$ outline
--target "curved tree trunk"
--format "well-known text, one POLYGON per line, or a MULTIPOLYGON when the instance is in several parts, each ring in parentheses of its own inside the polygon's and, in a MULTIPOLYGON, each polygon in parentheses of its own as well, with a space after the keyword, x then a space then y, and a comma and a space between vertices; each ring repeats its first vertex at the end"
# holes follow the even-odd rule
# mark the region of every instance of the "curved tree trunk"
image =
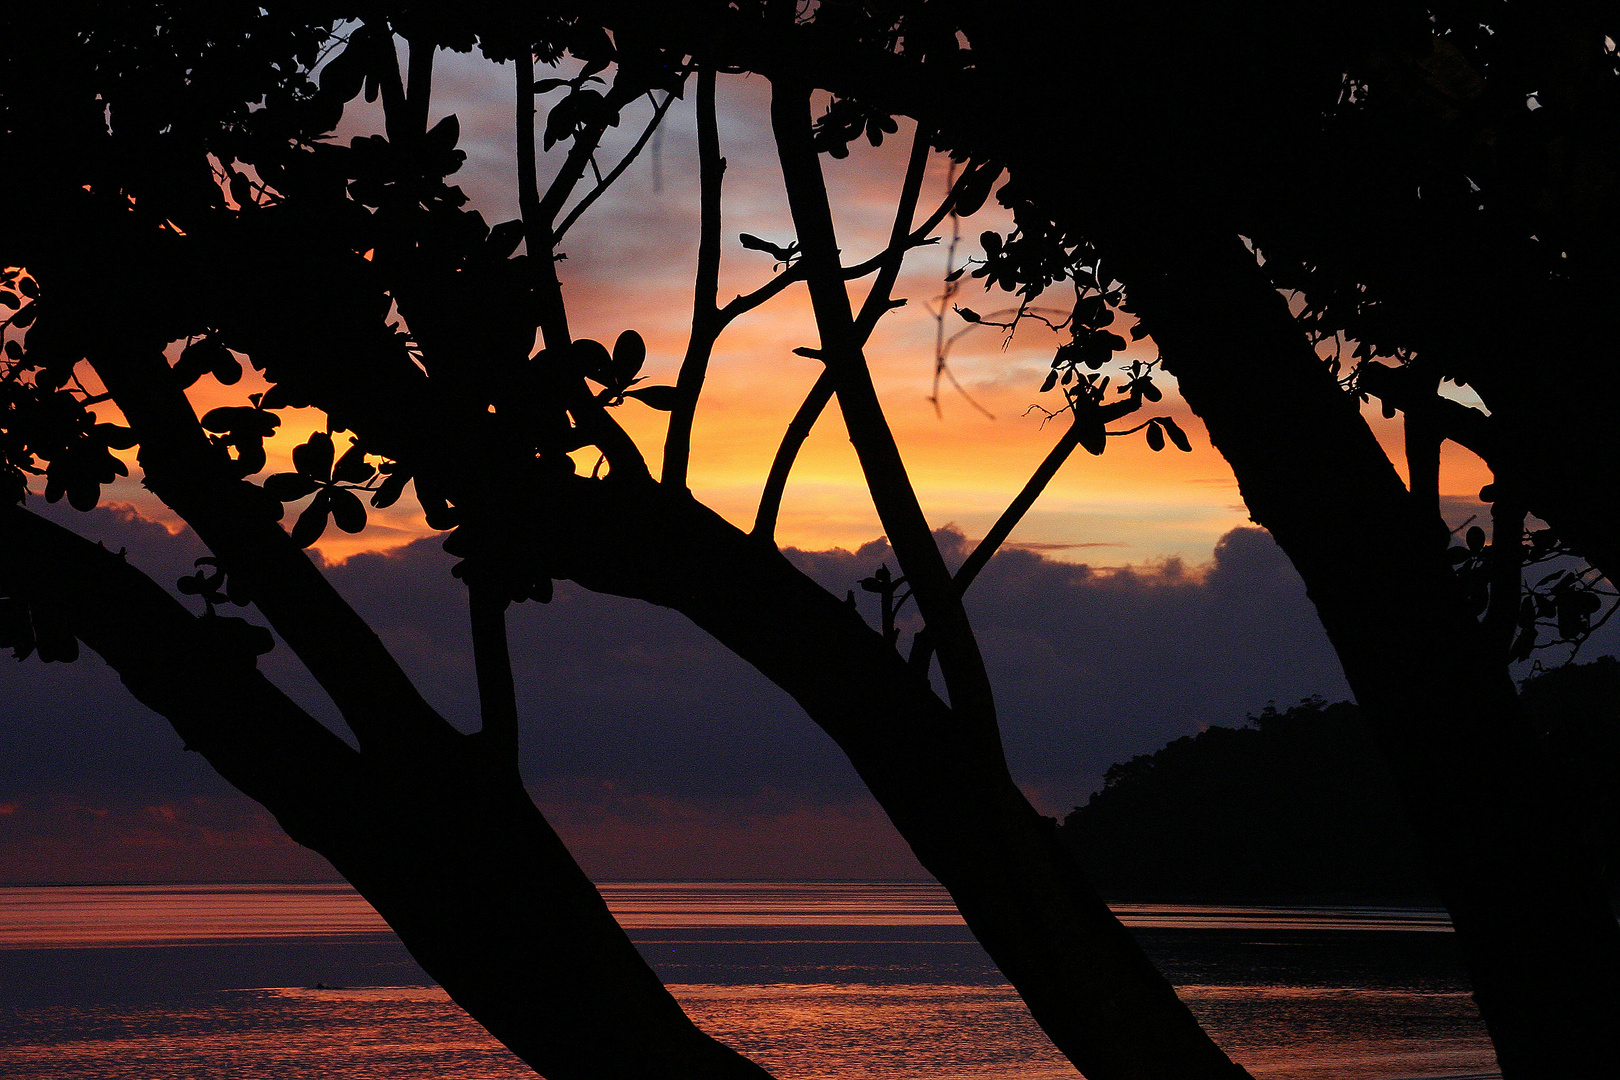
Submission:
POLYGON ((1294 327, 1284 301, 1269 285, 1240 241, 1185 224, 1183 228, 1116 227, 1106 236, 1108 254, 1186 398, 1235 472, 1255 520, 1269 529, 1298 569, 1389 762, 1411 818, 1423 839, 1473 977, 1477 999, 1507 1076, 1559 1078, 1601 1074, 1615 1059, 1620 1020, 1620 928, 1572 829, 1573 813, 1552 781, 1504 665, 1463 606, 1426 515, 1408 495, 1356 409, 1294 327))
POLYGON ((545 495, 559 528, 538 541, 552 560, 551 571, 596 591, 646 600, 681 612, 789 693, 839 745, 923 865, 950 891, 970 929, 1012 983, 1052 1041, 1091 1080, 1206 1077, 1234 1080, 1248 1075, 1216 1046, 1098 895, 1055 832, 1055 821, 1038 814, 1011 779, 994 729, 958 717, 860 615, 788 563, 773 545, 752 539, 682 492, 639 490, 579 479, 545 495), (747 581, 746 605, 726 582, 747 581))
POLYGON ((81 639, 113 667, 136 697, 169 719, 190 749, 200 752, 225 779, 269 809, 292 838, 326 856, 391 925, 410 952, 455 1001, 527 1063, 552 1080, 766 1079, 767 1072, 696 1028, 661 984, 521 786, 514 770, 493 762, 475 735, 378 751, 355 751, 302 711, 261 675, 248 655, 207 618, 196 618, 122 558, 17 507, 0 508, 0 594, 16 597, 81 639))

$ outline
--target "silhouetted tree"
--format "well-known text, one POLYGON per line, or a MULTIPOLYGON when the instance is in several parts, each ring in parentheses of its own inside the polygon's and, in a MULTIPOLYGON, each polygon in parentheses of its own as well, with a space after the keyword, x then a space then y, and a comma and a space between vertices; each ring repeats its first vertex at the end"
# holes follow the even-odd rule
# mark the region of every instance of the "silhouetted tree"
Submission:
MULTIPOLYGON (((756 70, 815 71, 855 109, 903 112, 939 129, 941 143, 975 159, 1005 164, 1012 179, 996 195, 1018 218, 1015 233, 985 246, 986 277, 1029 298, 1065 279, 1079 288, 1072 351, 1056 367, 1100 366, 1115 305, 1135 317, 1235 472, 1254 519, 1269 529, 1302 574, 1426 849, 1472 971, 1477 997, 1508 1075, 1562 1077, 1605 1068, 1619 1015, 1620 933, 1578 836, 1564 792, 1552 781, 1505 667, 1511 630, 1544 616, 1579 636, 1596 607, 1577 581, 1523 610, 1517 585, 1522 507, 1544 508, 1575 550, 1600 564, 1612 502, 1611 446, 1584 458, 1566 457, 1603 438, 1599 417, 1615 403, 1603 378, 1592 380, 1592 402, 1572 406, 1570 432, 1544 433, 1550 409, 1504 402, 1504 428, 1502 440, 1540 443, 1491 460, 1503 468, 1497 544, 1448 553, 1436 504, 1433 461, 1442 405, 1426 390, 1409 416, 1409 489, 1361 417, 1323 335, 1352 337, 1385 297, 1402 300, 1402 320, 1363 346, 1438 377, 1463 349, 1434 347, 1460 320, 1445 304, 1425 322, 1427 293, 1399 259, 1418 239, 1379 249, 1387 228, 1331 249, 1392 201, 1369 196, 1365 212, 1342 203, 1364 193, 1330 175, 1342 156, 1366 151, 1361 128, 1379 134, 1386 101, 1396 118, 1413 85, 1496 75, 1457 59, 1468 54, 1517 60, 1487 103, 1508 100, 1532 68, 1548 77, 1562 130, 1514 142, 1508 164, 1580 162, 1571 182, 1481 188, 1475 206, 1519 220, 1475 234, 1453 214, 1422 222, 1449 239, 1440 259, 1452 267, 1505 236, 1514 238, 1466 281, 1511 269, 1540 296, 1602 297, 1609 272, 1600 238, 1581 262, 1558 256, 1584 221, 1605 229, 1612 207, 1613 10, 1566 3, 1527 12, 1511 4, 1401 5, 1058 5, 1037 0, 987 9, 875 7, 750 36, 747 14, 717 14, 721 44, 666 21, 659 32, 756 70), (1555 224, 1560 238, 1531 265, 1513 265, 1514 251, 1540 242, 1525 223, 1555 224), (1480 46, 1500 28, 1538 24, 1534 42, 1480 46), (1301 313, 1277 290, 1313 278, 1301 313), (1274 268, 1254 238, 1275 238, 1286 257, 1274 268), (1334 225, 1319 229, 1288 214, 1303 205, 1334 225)), ((1402 157, 1388 167, 1398 202, 1410 208, 1431 189, 1402 157)), ((1469 116, 1446 133, 1488 159, 1492 132, 1469 116)), ((1449 192, 1469 185, 1470 155, 1448 157, 1434 146, 1449 192)), ((1434 128, 1404 122, 1388 135, 1420 159, 1434 128)), ((1489 290, 1471 298, 1470 316, 1493 314, 1502 297, 1489 290)), ((605 16, 631 11, 656 26, 655 11, 624 3, 605 16)), ((1576 326, 1603 327, 1596 306, 1576 326)), ((1358 388, 1375 389, 1376 363, 1358 388)), ((1502 397, 1528 397, 1504 380, 1502 397)))
MULTIPOLYGON (((1159 395, 1140 366, 1112 393, 1099 371, 1122 346, 1115 313, 1133 315, 1237 474, 1246 502, 1300 569, 1435 870, 1509 1076, 1570 1076, 1601 1069, 1616 1025, 1620 935, 1507 675, 1504 627, 1518 624, 1517 507, 1534 507, 1600 567, 1604 518, 1582 532, 1579 489, 1557 497, 1558 446, 1515 458, 1494 557, 1472 543, 1458 562, 1490 562, 1485 623, 1447 553, 1427 463, 1456 311, 1424 323, 1421 295, 1401 272, 1361 278, 1367 244, 1330 266, 1344 231, 1302 229, 1265 200, 1301 184, 1329 215, 1344 203, 1299 164, 1331 162, 1381 91, 1392 98, 1509 7, 1184 5, 660 4, 607 0, 523 14, 473 2, 449 12, 173 4, 62 5, 13 20, 3 60, 8 202, 32 211, 6 231, 11 315, 5 429, 15 495, 31 470, 80 507, 121 467, 109 450, 136 445, 147 484, 210 545, 219 571, 196 580, 208 614, 186 616, 129 569, 14 509, 4 524, 11 631, 61 659, 86 640, 226 774, 355 882, 449 991, 511 1046, 549 1074, 748 1072, 753 1068, 693 1030, 640 962, 520 789, 503 611, 562 579, 679 609, 795 696, 838 743, 1062 1050, 1090 1077, 1236 1075, 1124 933, 1005 772, 988 682, 960 598, 972 575, 1075 445, 1101 450, 1107 425, 1159 395), (1046 465, 955 579, 933 543, 872 390, 860 349, 887 304, 899 257, 947 212, 972 210, 992 192, 1016 214, 1013 234, 986 240, 978 275, 1029 300, 1061 280, 1076 293, 1052 380, 1071 423, 1046 465), (703 226, 692 342, 674 388, 636 386, 643 346, 631 330, 609 348, 572 339, 552 253, 603 133, 629 102, 696 78, 704 118, 716 67, 764 72, 797 237, 776 280, 724 307, 714 299, 721 179, 713 120, 702 118, 703 226), (386 503, 408 483, 459 558, 474 629, 485 730, 464 738, 445 726, 298 549, 327 526, 363 527, 357 486, 386 503), (711 345, 730 317, 802 280, 810 288, 825 372, 788 431, 750 536, 705 510, 685 492, 686 445, 711 345), (909 657, 783 561, 771 541, 781 486, 811 423, 836 400, 925 628, 909 657), (488 227, 443 180, 457 165, 453 120, 427 129, 433 47, 479 49, 517 72, 521 222, 488 227), (816 152, 891 130, 897 112, 921 125, 890 247, 864 265, 841 265, 816 152), (1377 443, 1320 346, 1341 331, 1418 369, 1410 489, 1377 443), (214 611, 225 600, 251 601, 329 692, 362 745, 356 754, 258 682, 249 662, 263 635, 214 611), (296 472, 253 484, 278 407, 318 405, 332 425, 299 449, 296 472), (196 418, 182 394, 188 379, 234 380, 241 354, 274 385, 261 399, 196 418), (610 410, 630 397, 672 413, 658 482, 610 410), (917 179, 930 141, 965 165, 949 205, 916 223, 917 179), (387 130, 344 147, 320 140, 358 94, 382 101, 387 130), (543 193, 533 163, 534 94, 556 93, 541 140, 565 159, 543 193), (1413 311, 1384 337, 1359 329, 1385 295, 1413 311), (587 64, 575 79, 534 81, 530 66, 568 51, 587 64), (129 426, 98 423, 88 409, 105 389, 129 426), (1276 288, 1309 278, 1303 322, 1276 288), (600 454, 606 475, 577 476, 568 453, 600 454), (308 78, 343 17, 341 45, 315 85, 308 78), (290 537, 274 523, 282 503, 305 498, 290 537), (848 280, 878 274, 863 305, 850 304, 848 280), (555 961, 571 982, 537 985, 531 973, 555 961), (813 86, 838 95, 812 127, 813 86), (949 704, 926 684, 935 655, 949 704), (173 368, 163 348, 191 340, 173 368), (339 456, 333 432, 359 440, 339 456)), ((1558 5, 1550 39, 1603 52, 1602 15, 1558 5)), ((1612 93, 1603 72, 1573 81, 1612 93)), ((1154 417, 1150 441, 1179 435, 1154 417)))
MULTIPOLYGON (((988 683, 961 592, 1045 481, 1036 479, 965 570, 953 579, 923 517, 867 372, 862 347, 889 301, 901 257, 947 214, 981 204, 999 169, 975 165, 928 219, 915 220, 929 134, 917 136, 889 248, 855 268, 841 265, 818 155, 851 137, 811 117, 809 80, 776 78, 771 113, 798 238, 774 281, 722 307, 715 297, 721 181, 713 75, 655 38, 550 10, 522 15, 226 4, 70 3, 12 18, 0 54, 6 204, 30 209, 4 232, 6 508, 0 512, 0 574, 6 643, 60 661, 87 643, 231 782, 271 810, 293 838, 321 853, 366 896, 449 994, 524 1059, 553 1077, 761 1075, 759 1068, 695 1029, 646 966, 526 794, 517 769, 517 718, 504 619, 511 602, 549 599, 553 578, 677 608, 789 691, 833 737, 1063 1051, 1091 1077, 1240 1077, 1118 923, 1007 774, 988 683), (892 626, 876 629, 784 560, 772 539, 782 484, 819 406, 797 416, 773 467, 753 533, 741 532, 695 501, 683 482, 692 419, 713 340, 736 315, 803 281, 811 294, 826 373, 812 399, 837 402, 927 635, 902 657, 892 626), (554 253, 574 218, 619 171, 586 181, 605 134, 633 101, 681 92, 696 76, 703 216, 692 340, 674 387, 642 384, 645 343, 629 328, 609 347, 571 334, 554 253), (444 721, 303 552, 330 525, 352 532, 410 485, 467 586, 483 726, 464 736, 444 721), (213 559, 181 584, 205 609, 194 615, 130 565, 19 506, 30 482, 84 510, 125 466, 111 451, 134 447, 146 486, 198 533, 213 559), (435 49, 479 50, 515 80, 520 220, 489 226, 446 179, 460 164, 455 117, 428 126, 435 49), (252 604, 326 691, 359 744, 352 749, 257 673, 268 632, 224 610, 252 604), (630 399, 671 413, 663 479, 656 479, 612 411, 630 399), (328 424, 293 451, 294 470, 257 481, 282 408, 319 407, 328 424), (235 386, 249 363, 270 388, 198 417, 185 392, 201 378, 235 386), (341 143, 323 138, 357 97, 380 101, 383 130, 341 143), (536 80, 533 63, 578 58, 578 73, 536 80), (542 189, 535 142, 562 159, 542 189), (850 304, 848 282, 876 274, 864 303, 850 304), (590 476, 577 473, 570 453, 600 457, 590 476), (539 133, 535 101, 554 94, 539 133), (947 697, 928 683, 935 657, 947 697)), ((1103 424, 1159 396, 1142 375, 1117 402, 1085 381, 1068 391, 1075 443, 1100 451, 1103 424)), ((900 581, 872 579, 893 608, 900 581)))

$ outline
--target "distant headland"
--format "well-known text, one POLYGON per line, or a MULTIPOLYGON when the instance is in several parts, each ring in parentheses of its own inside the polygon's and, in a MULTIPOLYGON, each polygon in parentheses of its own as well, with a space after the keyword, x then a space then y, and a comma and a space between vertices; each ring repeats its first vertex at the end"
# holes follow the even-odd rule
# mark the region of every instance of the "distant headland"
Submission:
MULTIPOLYGON (((1407 825, 1391 777, 1355 704, 1312 698, 1281 711, 1271 705, 1238 728, 1215 726, 1109 768, 1102 789, 1064 818, 1059 834, 1073 846, 1104 897, 1116 901, 1293 902, 1436 905, 1440 900, 1426 870, 1416 836, 1407 825)), ((1606 656, 1591 663, 1564 666, 1531 676, 1520 689, 1552 767, 1563 775, 1572 810, 1613 890, 1620 847, 1620 661, 1606 656)))

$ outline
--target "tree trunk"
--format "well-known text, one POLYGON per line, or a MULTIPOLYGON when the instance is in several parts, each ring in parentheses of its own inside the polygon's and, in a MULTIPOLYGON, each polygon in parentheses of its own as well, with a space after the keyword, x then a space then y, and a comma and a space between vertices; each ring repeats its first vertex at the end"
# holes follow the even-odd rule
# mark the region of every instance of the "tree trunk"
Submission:
POLYGON ((1238 476, 1246 503, 1299 569, 1361 705, 1392 766, 1409 813, 1425 843, 1472 975, 1477 999, 1507 1076, 1559 1078, 1602 1074, 1614 1061, 1620 1022, 1620 928, 1575 838, 1572 813, 1550 777, 1504 666, 1464 608, 1424 514, 1415 507, 1357 410, 1355 398, 1340 391, 1294 325, 1285 305, 1237 239, 1186 224, 1168 228, 1161 209, 1157 228, 1143 228, 1143 215, 1106 233, 1103 247, 1187 399, 1238 476))
POLYGON ((353 750, 281 694, 210 618, 193 616, 121 557, 16 507, 0 508, 0 594, 18 597, 71 630, 115 669, 136 697, 168 718, 184 739, 232 784, 269 809, 292 838, 324 855, 386 919, 413 956, 470 1015, 540 1073, 555 1080, 660 1080, 666 1078, 761 1080, 769 1073, 697 1029, 659 982, 524 790, 516 774, 472 736, 417 749, 353 750))
POLYGON ((776 549, 741 532, 682 492, 639 490, 576 478, 544 496, 559 530, 537 541, 553 560, 549 571, 601 592, 644 599, 680 611, 793 696, 840 746, 921 862, 951 893, 971 930, 1011 982, 1054 1044, 1091 1080, 1237 1079, 1248 1075, 1216 1046, 1097 894, 1055 832, 1055 823, 1033 809, 1008 774, 998 737, 977 718, 963 719, 938 699, 923 677, 849 607, 796 569, 776 549), (742 604, 730 582, 746 582, 747 602, 742 604))

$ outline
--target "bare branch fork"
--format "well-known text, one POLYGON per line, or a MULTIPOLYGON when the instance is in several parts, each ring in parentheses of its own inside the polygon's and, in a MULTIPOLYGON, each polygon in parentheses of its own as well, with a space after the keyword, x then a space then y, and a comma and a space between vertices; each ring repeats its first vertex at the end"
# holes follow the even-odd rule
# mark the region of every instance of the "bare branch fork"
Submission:
MULTIPOLYGON (((915 134, 887 248, 872 259, 844 273, 852 276, 869 265, 880 274, 870 289, 855 322, 855 338, 863 348, 881 316, 892 309, 891 294, 907 250, 920 244, 955 201, 954 189, 939 208, 918 230, 910 228, 926 169, 931 133, 920 124, 915 134)), ((799 451, 833 395, 834 383, 829 367, 820 374, 791 421, 776 452, 763 489, 751 535, 774 544, 774 532, 786 483, 799 451)), ((798 267, 809 265, 801 258, 798 267)))
POLYGON ((924 619, 931 628, 954 713, 994 738, 994 707, 989 680, 965 609, 921 508, 873 386, 844 281, 827 193, 811 131, 808 88, 778 82, 772 87, 771 116, 791 212, 807 266, 806 278, 820 335, 822 357, 834 379, 833 387, 878 513, 924 619))
MULTIPOLYGON (((1071 423, 1017 495, 955 573, 953 581, 961 595, 965 592, 1041 495, 1081 441, 1086 428, 1133 412, 1141 407, 1141 396, 1133 394, 1129 399, 1113 403, 1084 418, 1077 412, 1071 411, 1071 423)), ((931 659, 933 646, 928 634, 918 634, 907 661, 914 669, 926 669, 931 659)), ((1109 433, 1125 435, 1131 432, 1109 433)))

